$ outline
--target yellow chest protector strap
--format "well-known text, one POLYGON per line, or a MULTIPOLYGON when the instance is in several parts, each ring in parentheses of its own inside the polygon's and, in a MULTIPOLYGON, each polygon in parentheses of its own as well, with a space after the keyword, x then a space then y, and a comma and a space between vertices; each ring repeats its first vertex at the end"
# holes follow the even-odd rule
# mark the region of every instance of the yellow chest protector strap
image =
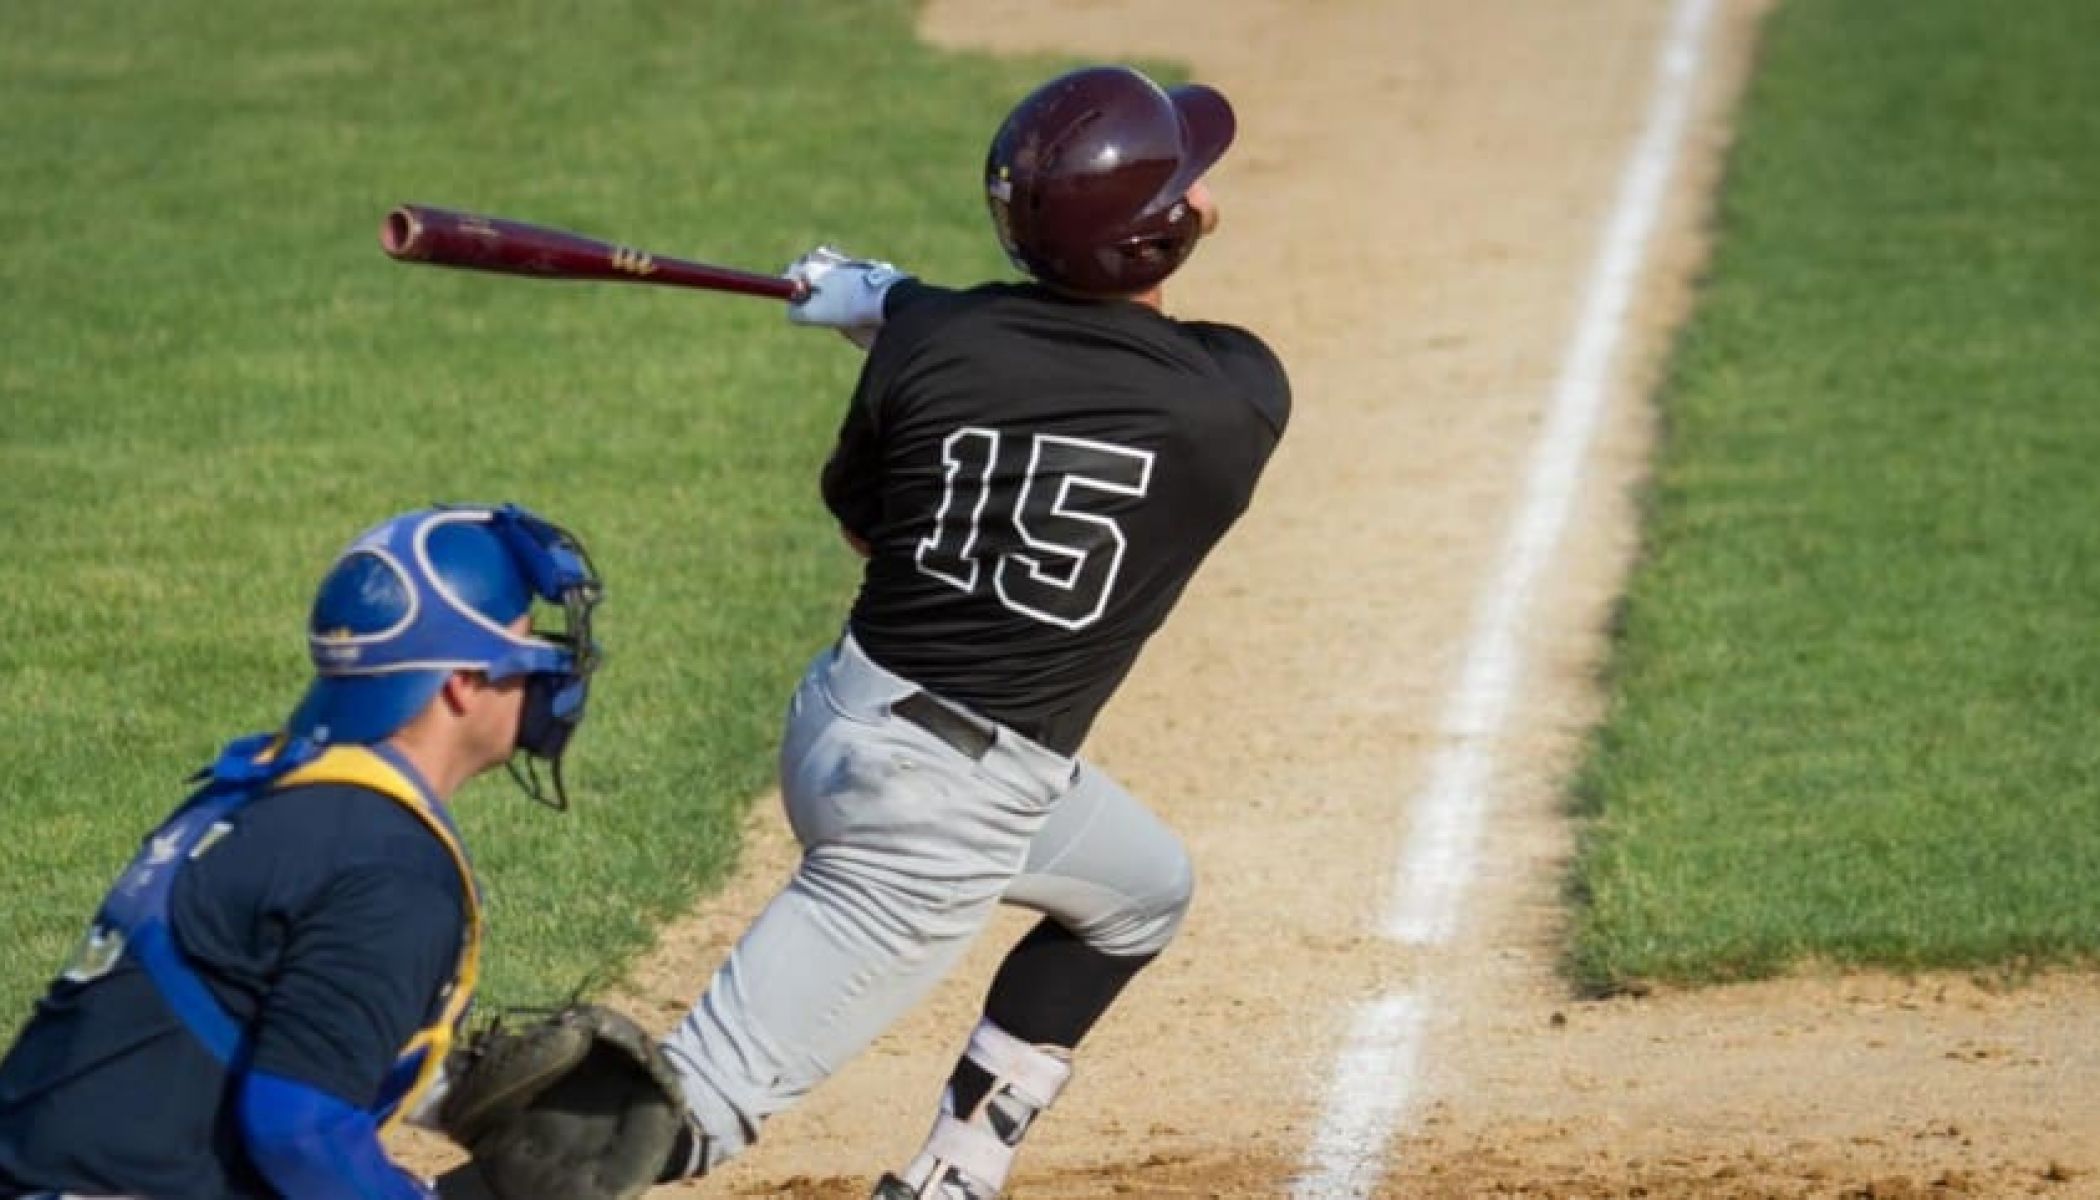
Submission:
POLYGON ((477 885, 470 862, 448 818, 392 758, 390 749, 340 745, 272 782, 277 789, 323 784, 349 784, 387 796, 417 817, 448 853, 460 873, 464 903, 464 928, 459 956, 438 1015, 403 1047, 394 1071, 390 1073, 375 1112, 384 1116, 384 1127, 391 1128, 403 1114, 414 1111, 417 1103, 437 1079, 460 1023, 472 1001, 478 981, 483 922, 477 885))

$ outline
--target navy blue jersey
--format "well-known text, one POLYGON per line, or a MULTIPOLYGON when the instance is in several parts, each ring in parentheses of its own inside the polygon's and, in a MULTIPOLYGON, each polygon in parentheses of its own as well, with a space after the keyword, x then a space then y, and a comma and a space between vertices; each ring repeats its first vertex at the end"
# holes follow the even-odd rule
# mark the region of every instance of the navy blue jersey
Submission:
MULTIPOLYGON (((361 1108, 373 1101, 405 1041, 432 1018, 457 963, 465 927, 465 899, 459 867, 415 815, 385 795, 354 786, 322 783, 262 795, 237 815, 233 831, 183 868, 170 903, 176 941, 231 1017, 252 1029, 252 1068, 298 1081, 361 1108)), ((0 1195, 43 1190, 147 1196, 162 1200, 276 1196, 246 1161, 235 1120, 233 1080, 167 1007, 141 968, 126 956, 100 974, 79 964, 51 985, 0 1067, 0 1195)))
POLYGON ((1244 510, 1288 419, 1292 396, 1283 366, 1258 336, 1231 325, 1176 320, 1138 302, 1075 300, 1033 284, 992 284, 958 292, 907 281, 890 289, 884 327, 871 350, 822 483, 832 513, 873 550, 850 621, 861 647, 883 667, 1062 752, 1072 753, 1210 550, 1244 510))

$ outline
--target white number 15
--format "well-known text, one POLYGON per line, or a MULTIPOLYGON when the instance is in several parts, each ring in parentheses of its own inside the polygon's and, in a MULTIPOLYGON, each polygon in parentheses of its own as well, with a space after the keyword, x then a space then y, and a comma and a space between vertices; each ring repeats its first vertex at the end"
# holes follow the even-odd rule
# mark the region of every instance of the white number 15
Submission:
POLYGON ((1149 490, 1153 453, 1098 441, 1045 434, 1031 435, 1023 445, 993 429, 964 426, 943 441, 944 489, 932 532, 918 543, 916 559, 920 571, 969 593, 978 590, 986 557, 991 559, 991 586, 1000 603, 1015 612, 1067 629, 1079 630, 1097 621, 1107 609, 1128 543, 1115 518, 1100 511, 1120 497, 1143 498, 1149 490), (998 471, 1003 453, 1015 458, 1006 471, 998 471), (1018 489, 1001 485, 1018 476, 1018 489))

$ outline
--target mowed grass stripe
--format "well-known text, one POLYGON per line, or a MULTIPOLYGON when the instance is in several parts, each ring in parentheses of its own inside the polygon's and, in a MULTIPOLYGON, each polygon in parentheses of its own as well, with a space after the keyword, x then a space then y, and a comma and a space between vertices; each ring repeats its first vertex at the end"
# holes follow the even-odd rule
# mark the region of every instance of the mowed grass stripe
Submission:
POLYGON ((336 549, 373 520, 436 500, 518 499, 584 534, 610 583, 600 625, 612 654, 569 773, 578 808, 563 818, 526 806, 499 776, 469 790, 460 813, 492 896, 491 1003, 546 1002, 619 964, 733 860, 739 814, 771 780, 778 715, 803 660, 832 635, 857 575, 813 489, 859 358, 841 339, 788 328, 773 303, 640 288, 549 284, 397 266, 376 249, 379 218, 401 200, 472 208, 768 271, 825 237, 947 281, 1001 272, 975 178, 990 128, 1052 64, 944 56, 914 42, 907 0, 845 6, 815 0, 307 6, 242 1, 15 0, 0 19, 0 218, 15 234, 0 261, 0 529, 0 756, 8 765, 0 855, 0 1014, 20 1015, 61 961, 117 868, 223 739, 280 721, 307 677, 301 628, 312 589, 336 549))
POLYGON ((1625 604, 1611 676, 1612 706, 1578 785, 1587 826, 1574 885, 1581 903, 1573 970, 1589 987, 1758 977, 1811 961, 1913 968, 2088 962, 2100 948, 2100 358, 2100 225, 2091 215, 2100 187, 2099 7, 2077 0, 2038 0, 2015 13, 1961 0, 1793 0, 1773 13, 1722 196, 1717 256, 1663 392, 1664 436, 1648 506, 1646 548, 1625 604))

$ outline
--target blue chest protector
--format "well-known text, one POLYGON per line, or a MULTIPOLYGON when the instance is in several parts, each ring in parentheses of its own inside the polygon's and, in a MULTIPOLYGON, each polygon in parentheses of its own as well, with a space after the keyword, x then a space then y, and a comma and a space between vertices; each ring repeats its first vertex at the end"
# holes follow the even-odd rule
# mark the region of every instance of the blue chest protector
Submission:
POLYGON ((68 975, 85 980, 103 972, 126 954, 142 968, 172 1012, 216 1060, 235 1071, 245 1064, 248 1034, 223 1007, 175 942, 169 918, 173 886, 182 868, 231 831, 233 818, 247 805, 274 790, 310 784, 346 783, 385 795, 413 813, 449 853, 461 873, 466 910, 460 957, 431 1021, 404 1046, 369 1112, 375 1120, 389 1124, 408 1110, 435 1079, 471 1001, 478 975, 481 928, 480 904, 472 869, 449 817, 414 781, 415 776, 389 747, 341 746, 323 750, 301 741, 284 751, 271 734, 233 741, 205 773, 208 780, 149 837, 104 900, 80 958, 68 975))

